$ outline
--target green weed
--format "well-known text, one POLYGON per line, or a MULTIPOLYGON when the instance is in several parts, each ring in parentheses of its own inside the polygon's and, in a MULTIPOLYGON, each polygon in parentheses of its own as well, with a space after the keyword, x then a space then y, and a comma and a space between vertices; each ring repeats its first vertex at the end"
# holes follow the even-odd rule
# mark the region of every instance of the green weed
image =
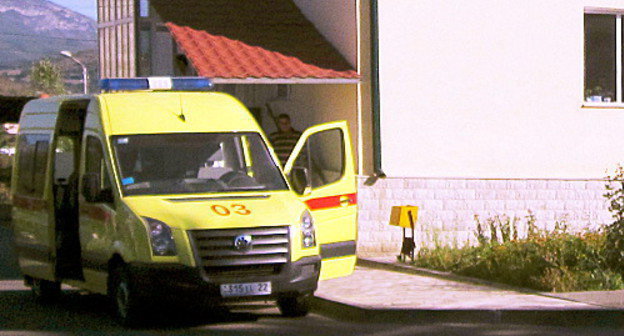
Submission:
POLYGON ((605 250, 608 235, 603 231, 587 231, 575 234, 570 233, 565 218, 556 221, 554 228, 550 230, 537 228, 535 215, 530 211, 524 218, 512 217, 505 215, 489 217, 483 221, 475 215, 476 228, 475 233, 478 243, 475 247, 467 244, 459 248, 453 248, 438 245, 432 248, 424 248, 419 251, 415 264, 421 267, 431 268, 542 291, 556 291, 609 290, 624 288, 624 282, 619 271, 611 268, 607 260, 605 250))

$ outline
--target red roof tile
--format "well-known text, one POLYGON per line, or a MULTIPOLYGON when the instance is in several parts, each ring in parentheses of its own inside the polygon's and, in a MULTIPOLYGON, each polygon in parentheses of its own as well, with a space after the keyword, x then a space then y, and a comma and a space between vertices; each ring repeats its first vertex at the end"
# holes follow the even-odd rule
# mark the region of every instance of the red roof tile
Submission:
POLYGON ((199 75, 214 78, 267 78, 276 79, 280 78, 351 79, 359 78, 354 70, 340 71, 322 68, 312 64, 308 64, 293 56, 287 56, 278 52, 267 50, 261 47, 248 45, 242 42, 222 36, 212 35, 204 31, 197 30, 187 27, 178 26, 172 23, 166 23, 176 41, 196 69, 199 75))
POLYGON ((250 78, 290 79, 298 78, 311 79, 358 79, 358 75, 351 66, 305 17, 291 0, 187 0, 183 1, 153 0, 152 5, 166 24, 176 42, 196 69, 199 75, 215 78, 243 79, 250 78))

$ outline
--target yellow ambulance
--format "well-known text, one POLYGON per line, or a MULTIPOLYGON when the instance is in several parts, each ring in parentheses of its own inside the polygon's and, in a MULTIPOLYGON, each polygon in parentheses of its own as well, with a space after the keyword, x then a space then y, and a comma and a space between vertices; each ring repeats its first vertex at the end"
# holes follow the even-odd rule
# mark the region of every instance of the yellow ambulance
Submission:
POLYGON ((109 296, 117 316, 124 325, 139 320, 146 302, 161 301, 168 295, 203 297, 220 302, 247 300, 275 300, 284 316, 302 316, 308 312, 310 298, 316 289, 318 280, 350 275, 355 265, 357 197, 351 144, 346 122, 334 122, 311 127, 304 132, 283 169, 263 132, 249 111, 236 99, 224 93, 211 92, 212 82, 204 78, 133 78, 101 80, 102 93, 94 95, 60 96, 30 101, 22 111, 12 180, 13 226, 19 265, 26 281, 39 299, 52 299, 59 295, 61 283, 109 296))

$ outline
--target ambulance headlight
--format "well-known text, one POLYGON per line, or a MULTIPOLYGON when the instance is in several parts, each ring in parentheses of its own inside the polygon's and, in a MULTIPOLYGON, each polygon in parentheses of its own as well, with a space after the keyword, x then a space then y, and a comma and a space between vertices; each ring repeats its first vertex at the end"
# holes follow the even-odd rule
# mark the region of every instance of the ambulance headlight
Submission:
POLYGON ((302 245, 303 248, 310 248, 316 246, 315 230, 313 218, 308 210, 307 210, 302 213, 300 224, 302 245))
POLYGON ((153 255, 158 256, 172 256, 176 255, 176 248, 171 229, 168 225, 160 221, 147 217, 142 217, 148 225, 149 234, 152 251, 153 255))

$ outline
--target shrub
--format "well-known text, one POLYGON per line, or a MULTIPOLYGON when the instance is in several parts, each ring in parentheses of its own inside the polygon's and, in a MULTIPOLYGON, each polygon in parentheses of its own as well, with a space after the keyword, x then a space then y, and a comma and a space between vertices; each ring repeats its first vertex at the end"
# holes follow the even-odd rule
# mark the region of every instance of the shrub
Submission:
POLYGON ((518 286, 547 291, 607 290, 624 288, 624 284, 620 273, 611 269, 605 257, 605 250, 607 236, 604 232, 588 231, 576 234, 569 233, 565 220, 559 220, 552 230, 537 229, 535 216, 531 212, 523 219, 504 215, 491 217, 482 222, 479 217, 475 216, 478 246, 466 246, 459 248, 439 246, 430 249, 424 248, 419 251, 416 265, 518 286))
POLYGON ((607 191, 604 196, 609 203, 609 210, 612 214, 614 222, 606 227, 606 238, 605 255, 608 265, 613 269, 620 273, 624 273, 624 168, 618 164, 613 176, 608 176, 605 187, 607 191))

